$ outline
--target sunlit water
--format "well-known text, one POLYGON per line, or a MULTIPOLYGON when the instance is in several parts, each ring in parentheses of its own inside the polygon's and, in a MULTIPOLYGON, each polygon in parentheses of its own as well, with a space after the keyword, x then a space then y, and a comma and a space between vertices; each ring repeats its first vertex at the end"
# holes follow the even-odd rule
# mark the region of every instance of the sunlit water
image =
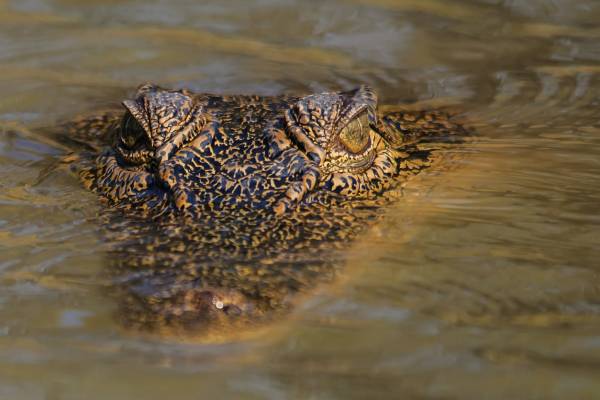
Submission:
POLYGON ((198 399, 368 398, 439 399, 600 399, 600 30, 600 4, 594 1, 490 0, 473 1, 399 0, 307 2, 295 1, 144 1, 0 0, 0 399, 198 399), (349 260, 336 284, 320 288, 302 302, 289 318, 253 340, 224 344, 194 344, 141 338, 122 331, 113 318, 114 305, 102 295, 104 256, 95 218, 100 205, 67 174, 55 173, 39 178, 62 152, 28 130, 123 98, 142 81, 212 92, 271 94, 350 88, 365 82, 378 89, 383 104, 422 102, 430 106, 451 106, 479 132, 476 141, 452 154, 452 168, 421 173, 378 225, 349 248, 349 260))

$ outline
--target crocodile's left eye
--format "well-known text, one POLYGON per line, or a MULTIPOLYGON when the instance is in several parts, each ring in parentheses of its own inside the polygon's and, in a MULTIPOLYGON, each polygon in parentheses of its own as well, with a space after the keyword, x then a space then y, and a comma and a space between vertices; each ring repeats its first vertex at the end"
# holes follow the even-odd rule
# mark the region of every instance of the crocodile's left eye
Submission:
POLYGON ((339 139, 341 143, 347 151, 353 154, 360 154, 368 148, 370 144, 370 130, 368 116, 366 112, 363 112, 360 116, 354 119, 347 125, 343 128, 339 135, 339 139))
POLYGON ((125 148, 129 149, 133 149, 140 142, 145 140, 147 136, 144 130, 137 120, 133 116, 131 113, 127 112, 124 116, 121 125, 121 131, 120 138, 122 143, 125 148))

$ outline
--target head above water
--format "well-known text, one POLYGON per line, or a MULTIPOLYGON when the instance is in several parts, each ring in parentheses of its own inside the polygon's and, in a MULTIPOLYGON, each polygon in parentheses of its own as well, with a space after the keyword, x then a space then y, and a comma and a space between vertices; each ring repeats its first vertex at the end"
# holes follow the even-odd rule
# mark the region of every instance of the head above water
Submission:
POLYGON ((110 147, 92 159, 80 171, 85 184, 117 206, 162 214, 166 212, 194 216, 220 209, 263 210, 281 215, 299 206, 321 201, 323 197, 337 196, 348 200, 375 197, 392 184, 400 169, 400 158, 406 155, 406 149, 420 139, 431 134, 452 134, 450 125, 444 120, 441 125, 431 116, 403 120, 403 113, 379 113, 376 93, 366 85, 348 92, 329 92, 297 97, 218 96, 194 93, 184 90, 166 90, 153 85, 141 86, 133 99, 124 101, 124 109, 119 126, 106 133, 110 147))

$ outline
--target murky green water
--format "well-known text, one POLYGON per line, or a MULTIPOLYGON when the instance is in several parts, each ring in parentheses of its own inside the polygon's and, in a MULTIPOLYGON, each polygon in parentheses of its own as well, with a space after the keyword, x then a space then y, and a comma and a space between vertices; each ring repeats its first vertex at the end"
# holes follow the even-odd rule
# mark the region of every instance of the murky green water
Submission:
POLYGON ((600 3, 589 0, 519 0, 443 1, 439 0, 237 1, 138 1, 0 0, 0 399, 227 399, 348 399, 352 398, 453 399, 600 399, 600 24, 600 3), (457 154, 451 171, 430 170, 411 184, 380 225, 358 240, 338 282, 318 290, 287 319, 253 340, 226 344, 190 344, 141 338, 122 331, 112 317, 114 305, 102 295, 104 257, 95 217, 100 206, 72 177, 58 172, 39 182, 38 177, 61 153, 28 134, 28 129, 125 98, 137 84, 145 81, 212 92, 272 94, 350 88, 366 82, 379 90, 383 103, 423 102, 455 106, 480 133, 477 142, 457 154))

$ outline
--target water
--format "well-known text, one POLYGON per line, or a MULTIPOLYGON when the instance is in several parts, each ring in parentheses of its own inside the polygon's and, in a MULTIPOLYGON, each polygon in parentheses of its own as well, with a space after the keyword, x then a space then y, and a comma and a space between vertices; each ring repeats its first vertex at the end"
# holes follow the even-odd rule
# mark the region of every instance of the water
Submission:
POLYGON ((121 399, 136 398, 335 399, 366 398, 443 399, 591 399, 600 398, 600 267, 597 256, 600 233, 600 4, 592 1, 483 0, 479 1, 399 0, 306 2, 265 0, 220 2, 152 1, 0 0, 0 326, 0 399, 121 399), (38 178, 62 153, 29 130, 119 100, 144 81, 211 92, 273 94, 350 88, 365 82, 378 89, 383 104, 414 103, 455 108, 479 132, 476 142, 455 155, 451 170, 430 170, 411 183, 380 224, 357 241, 337 283, 316 289, 288 318, 252 340, 219 344, 202 344, 143 338, 122 330, 113 319, 114 305, 103 296, 105 256, 95 217, 101 206, 67 174, 54 173, 42 180, 38 178))

